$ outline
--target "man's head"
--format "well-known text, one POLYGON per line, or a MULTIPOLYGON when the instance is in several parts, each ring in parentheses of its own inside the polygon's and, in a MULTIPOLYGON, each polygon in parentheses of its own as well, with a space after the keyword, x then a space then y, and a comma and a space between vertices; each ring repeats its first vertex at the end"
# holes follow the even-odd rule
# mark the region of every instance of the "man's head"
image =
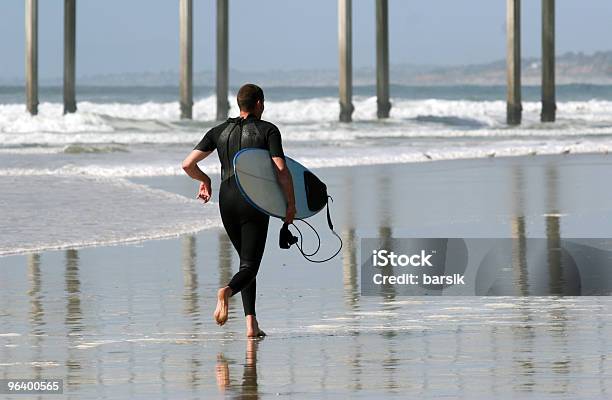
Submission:
POLYGON ((259 86, 249 83, 242 86, 239 90, 237 96, 237 102, 241 112, 241 114, 252 114, 258 118, 260 118, 264 110, 264 95, 263 91, 259 86))

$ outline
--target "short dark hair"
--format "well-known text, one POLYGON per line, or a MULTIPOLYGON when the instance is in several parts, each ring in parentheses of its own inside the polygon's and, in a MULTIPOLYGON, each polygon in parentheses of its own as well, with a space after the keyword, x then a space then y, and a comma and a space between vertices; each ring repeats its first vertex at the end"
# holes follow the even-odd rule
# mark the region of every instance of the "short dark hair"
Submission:
POLYGON ((264 101, 264 94, 262 89, 258 86, 254 84, 248 83, 240 88, 237 95, 237 102, 239 107, 241 111, 253 111, 258 100, 264 101))

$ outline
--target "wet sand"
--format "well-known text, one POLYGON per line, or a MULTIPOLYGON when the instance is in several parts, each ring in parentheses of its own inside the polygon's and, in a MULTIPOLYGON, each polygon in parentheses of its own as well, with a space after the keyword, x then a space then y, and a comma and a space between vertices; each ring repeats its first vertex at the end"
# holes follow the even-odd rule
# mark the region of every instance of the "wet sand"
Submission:
MULTIPOLYGON (((612 315, 612 302, 609 297, 448 298, 384 296, 368 297, 359 295, 359 240, 364 237, 597 237, 612 238, 612 190, 607 184, 612 166, 612 157, 605 155, 561 156, 471 160, 415 164, 319 169, 335 200, 332 206, 334 222, 345 243, 342 256, 322 265, 306 263, 294 249, 287 251, 277 248, 278 221, 271 223, 268 245, 258 280, 258 318, 269 337, 259 341, 247 340, 239 297, 231 300, 230 321, 220 329, 212 318, 217 287, 225 284, 237 269, 237 259, 224 232, 217 228, 173 239, 149 241, 138 244, 66 250, 0 258, 0 378, 63 377, 65 398, 268 398, 280 396, 291 398, 404 398, 408 395, 424 398, 607 398, 612 388, 612 363, 609 356, 612 315)), ((134 181, 191 197, 195 195, 196 184, 185 177, 135 179, 134 181)), ((324 214, 314 219, 327 242, 321 254, 333 250, 335 243, 326 230, 324 214)))

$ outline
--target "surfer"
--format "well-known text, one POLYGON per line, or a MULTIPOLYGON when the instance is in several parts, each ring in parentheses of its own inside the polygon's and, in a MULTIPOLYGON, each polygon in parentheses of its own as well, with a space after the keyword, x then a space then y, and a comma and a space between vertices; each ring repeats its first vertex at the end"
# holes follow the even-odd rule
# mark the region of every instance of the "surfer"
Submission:
POLYGON ((256 277, 264 251, 269 221, 269 216, 258 210, 244 199, 237 185, 232 162, 236 153, 245 148, 259 148, 269 150, 277 178, 287 200, 285 223, 292 223, 296 212, 292 178, 285 161, 280 131, 274 124, 261 119, 264 108, 264 94, 261 88, 253 84, 245 84, 240 89, 237 96, 237 101, 240 111, 239 117, 231 118, 209 130, 183 162, 182 167, 189 176, 201 182, 197 197, 207 203, 212 196, 211 179, 196 165, 216 149, 221 163, 221 182, 219 194, 219 208, 224 227, 240 258, 240 268, 227 285, 219 289, 217 295, 217 305, 213 316, 219 325, 225 324, 228 318, 228 301, 230 296, 241 293, 247 328, 247 337, 266 336, 259 327, 255 311, 256 289, 256 277))

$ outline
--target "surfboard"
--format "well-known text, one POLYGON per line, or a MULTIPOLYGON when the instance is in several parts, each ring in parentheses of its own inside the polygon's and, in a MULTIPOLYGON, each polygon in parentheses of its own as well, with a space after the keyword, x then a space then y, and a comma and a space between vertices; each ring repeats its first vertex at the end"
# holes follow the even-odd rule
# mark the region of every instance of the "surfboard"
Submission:
MULTIPOLYGON (((283 219, 286 212, 286 199, 283 191, 277 180, 272 160, 268 150, 253 148, 241 149, 235 156, 233 162, 237 184, 242 194, 249 203, 266 214, 283 219)), ((285 157, 287 167, 291 173, 293 182, 296 205, 296 218, 302 219, 311 217, 325 207, 327 200, 327 193, 325 184, 308 169, 290 157, 285 157)))

